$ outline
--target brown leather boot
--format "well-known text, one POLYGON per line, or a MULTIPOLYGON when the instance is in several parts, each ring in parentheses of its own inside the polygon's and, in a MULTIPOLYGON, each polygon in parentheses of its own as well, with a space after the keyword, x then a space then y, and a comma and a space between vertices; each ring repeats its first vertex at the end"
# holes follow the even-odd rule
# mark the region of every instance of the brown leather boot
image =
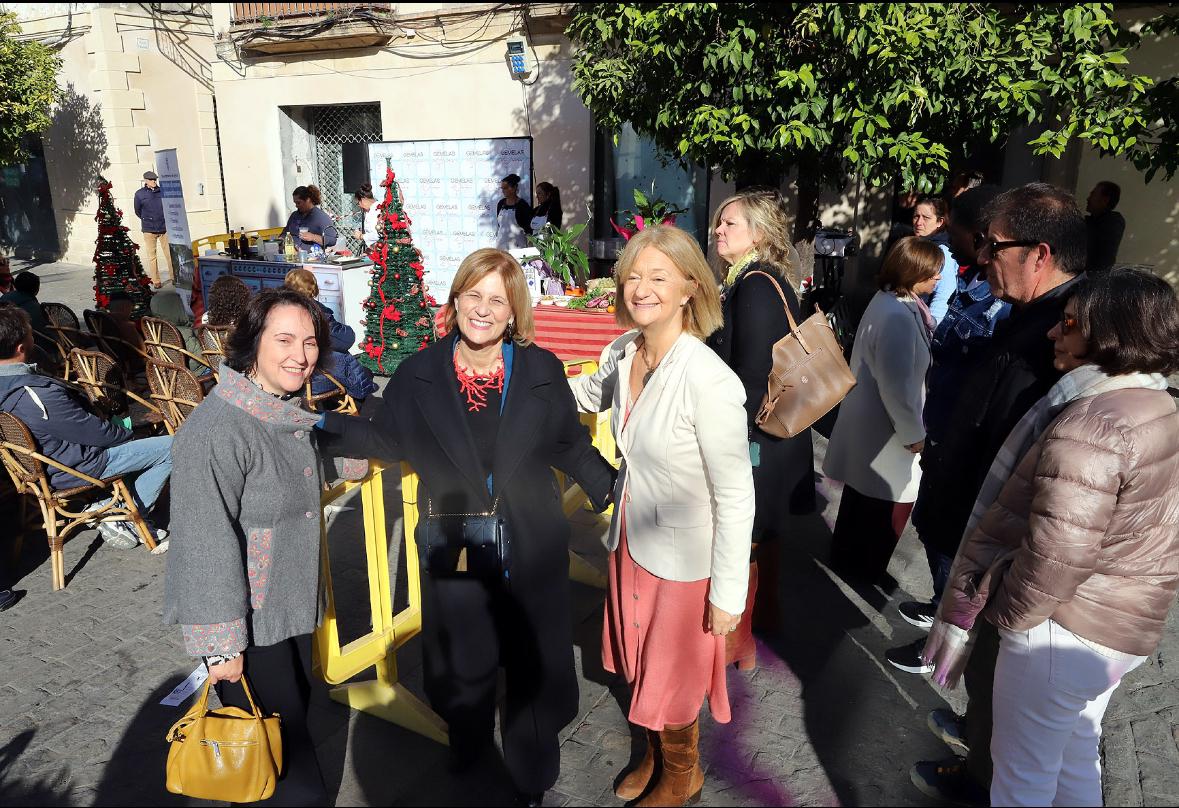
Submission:
POLYGON ((625 775, 615 789, 615 793, 618 798, 628 801, 636 799, 645 792, 653 776, 656 766, 656 755, 658 744, 658 734, 650 730, 646 730, 647 747, 643 757, 637 766, 625 775))
POLYGON ((636 803, 637 806, 682 806, 694 803, 699 800, 704 780, 704 775, 699 763, 698 745, 699 737, 699 720, 680 730, 664 730, 659 733, 662 768, 657 784, 646 797, 636 803))
POLYGON ((752 561, 750 565, 746 607, 735 630, 725 635, 726 665, 736 664, 739 670, 752 670, 757 667, 756 646, 753 635, 752 613, 758 590, 759 566, 757 561, 752 561))

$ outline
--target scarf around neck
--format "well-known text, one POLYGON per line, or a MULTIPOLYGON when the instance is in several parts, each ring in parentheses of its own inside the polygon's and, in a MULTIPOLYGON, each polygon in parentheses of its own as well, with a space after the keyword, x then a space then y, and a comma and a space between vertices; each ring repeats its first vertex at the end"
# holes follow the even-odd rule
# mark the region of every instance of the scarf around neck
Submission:
POLYGON ((731 265, 726 275, 724 283, 724 287, 730 287, 734 284, 741 273, 757 260, 757 254, 756 250, 751 250, 731 265))

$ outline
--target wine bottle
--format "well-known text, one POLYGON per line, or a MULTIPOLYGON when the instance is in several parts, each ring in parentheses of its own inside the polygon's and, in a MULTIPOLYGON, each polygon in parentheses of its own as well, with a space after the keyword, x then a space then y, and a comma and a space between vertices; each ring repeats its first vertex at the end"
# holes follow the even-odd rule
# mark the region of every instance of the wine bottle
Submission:
POLYGON ((249 240, 245 233, 245 229, 242 227, 239 239, 239 249, 240 257, 245 258, 249 258, 250 247, 249 240))
POLYGON ((228 253, 229 257, 234 259, 239 258, 239 244, 232 230, 228 235, 226 246, 226 252, 228 253))

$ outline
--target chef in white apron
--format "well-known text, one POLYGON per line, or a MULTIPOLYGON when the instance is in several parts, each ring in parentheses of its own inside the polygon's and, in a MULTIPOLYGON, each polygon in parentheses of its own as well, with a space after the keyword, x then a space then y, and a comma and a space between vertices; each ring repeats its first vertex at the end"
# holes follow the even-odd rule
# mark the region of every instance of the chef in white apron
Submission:
POLYGON ((506 250, 516 249, 528 246, 527 236, 532 234, 533 210, 527 201, 519 197, 518 192, 520 177, 515 174, 511 174, 501 180, 501 190, 505 196, 497 203, 496 216, 497 220, 496 237, 496 245, 499 249, 506 250))

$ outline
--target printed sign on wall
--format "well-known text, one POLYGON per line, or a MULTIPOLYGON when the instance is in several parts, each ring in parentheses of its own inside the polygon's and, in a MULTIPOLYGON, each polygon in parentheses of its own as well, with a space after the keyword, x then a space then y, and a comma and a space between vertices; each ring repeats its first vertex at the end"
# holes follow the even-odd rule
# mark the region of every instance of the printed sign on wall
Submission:
MULTIPOLYGON (((160 187, 175 284, 178 290, 187 290, 191 293, 194 269, 191 241, 179 168, 175 149, 156 150, 156 171, 160 187)), ((182 298, 187 296, 182 291, 182 298)))
POLYGON ((478 248, 498 246, 496 206, 501 197, 500 182, 504 176, 515 174, 521 177, 519 195, 532 204, 532 143, 529 137, 386 142, 368 145, 371 182, 378 202, 383 201, 386 158, 390 160, 402 193, 404 208, 412 221, 411 233, 415 246, 422 252, 431 294, 443 303, 462 259, 478 248))

